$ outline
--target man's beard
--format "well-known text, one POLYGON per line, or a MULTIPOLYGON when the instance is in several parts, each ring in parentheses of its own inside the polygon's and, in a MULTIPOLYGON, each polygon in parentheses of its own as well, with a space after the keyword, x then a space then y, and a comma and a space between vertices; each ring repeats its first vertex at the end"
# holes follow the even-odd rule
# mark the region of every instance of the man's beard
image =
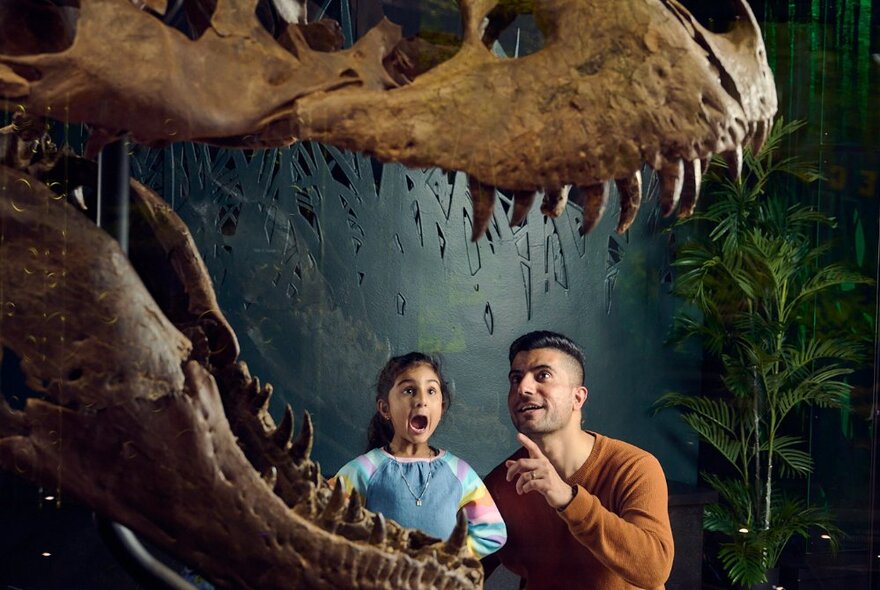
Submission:
POLYGON ((515 420, 514 424, 518 431, 525 435, 538 434, 549 434, 563 429, 566 422, 557 410, 545 409, 544 414, 539 420, 515 420))

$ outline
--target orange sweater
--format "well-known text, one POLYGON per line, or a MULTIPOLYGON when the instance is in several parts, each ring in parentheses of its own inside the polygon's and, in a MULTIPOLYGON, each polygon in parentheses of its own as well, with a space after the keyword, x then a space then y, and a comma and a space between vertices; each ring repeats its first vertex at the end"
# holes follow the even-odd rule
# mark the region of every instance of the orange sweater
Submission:
MULTIPOLYGON (((508 541, 497 555, 506 567, 523 578, 527 590, 576 589, 617 590, 662 589, 670 573, 673 557, 673 540, 669 522, 666 480, 660 464, 652 455, 632 445, 591 432, 596 438, 594 448, 586 461, 567 482, 578 485, 577 494, 565 510, 560 512, 548 506, 542 495, 536 492, 517 496, 514 483, 505 481, 506 468, 503 463, 494 469, 485 480, 508 528, 508 541)), ((524 448, 510 457, 517 460, 527 454, 524 448)))

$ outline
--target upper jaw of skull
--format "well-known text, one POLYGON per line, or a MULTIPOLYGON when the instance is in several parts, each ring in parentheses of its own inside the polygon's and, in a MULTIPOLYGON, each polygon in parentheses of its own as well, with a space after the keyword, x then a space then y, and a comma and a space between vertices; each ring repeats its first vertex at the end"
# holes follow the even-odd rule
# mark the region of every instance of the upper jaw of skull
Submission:
MULTIPOLYGON (((775 88, 756 21, 744 0, 730 0, 738 19, 727 33, 711 33, 674 0, 655 1, 550 0, 534 4, 535 20, 544 26, 545 47, 521 59, 500 59, 486 47, 485 23, 498 3, 491 0, 462 0, 463 42, 455 56, 411 80, 399 71, 402 61, 399 29, 385 20, 345 51, 317 51, 299 25, 290 25, 283 45, 259 25, 250 0, 219 1, 206 24, 192 40, 125 0, 82 0, 69 37, 76 40, 59 50, 27 53, 40 45, 0 43, 0 95, 38 113, 57 113, 108 131, 99 136, 108 140, 125 130, 137 141, 152 144, 191 140, 252 148, 285 145, 297 140, 313 139, 416 167, 434 166, 468 173, 475 202, 474 234, 479 235, 493 209, 494 189, 509 191, 520 204, 533 202, 535 191, 545 196, 545 214, 556 215, 565 207, 567 186, 578 187, 571 195, 594 220, 602 215, 611 185, 635 187, 644 162, 662 175, 661 212, 689 214, 699 191, 700 178, 713 154, 725 154, 735 169, 744 145, 759 146, 768 131, 776 108, 775 88)), ((638 199, 617 191, 628 202, 618 230, 625 229, 638 206, 638 199)), ((165 3, 152 0, 148 6, 160 12, 165 3)))

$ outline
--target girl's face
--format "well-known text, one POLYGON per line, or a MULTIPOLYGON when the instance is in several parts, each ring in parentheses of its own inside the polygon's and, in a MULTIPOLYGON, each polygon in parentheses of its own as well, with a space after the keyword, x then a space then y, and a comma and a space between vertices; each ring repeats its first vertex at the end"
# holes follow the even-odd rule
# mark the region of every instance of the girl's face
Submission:
POLYGON ((428 448, 428 442, 440 421, 443 413, 443 399, 439 377, 431 366, 426 364, 417 364, 407 368, 399 374, 389 392, 387 401, 377 399, 377 409, 382 416, 391 421, 394 431, 394 437, 391 443, 392 450, 396 453, 405 452, 414 453, 428 448))

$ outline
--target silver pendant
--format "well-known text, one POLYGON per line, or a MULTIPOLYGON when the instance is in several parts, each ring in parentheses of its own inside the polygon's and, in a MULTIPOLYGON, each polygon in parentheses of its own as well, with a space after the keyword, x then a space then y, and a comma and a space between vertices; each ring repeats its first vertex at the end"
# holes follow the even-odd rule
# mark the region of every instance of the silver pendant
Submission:
POLYGON ((416 505, 421 507, 422 503, 421 499, 417 498, 416 501, 416 505))

